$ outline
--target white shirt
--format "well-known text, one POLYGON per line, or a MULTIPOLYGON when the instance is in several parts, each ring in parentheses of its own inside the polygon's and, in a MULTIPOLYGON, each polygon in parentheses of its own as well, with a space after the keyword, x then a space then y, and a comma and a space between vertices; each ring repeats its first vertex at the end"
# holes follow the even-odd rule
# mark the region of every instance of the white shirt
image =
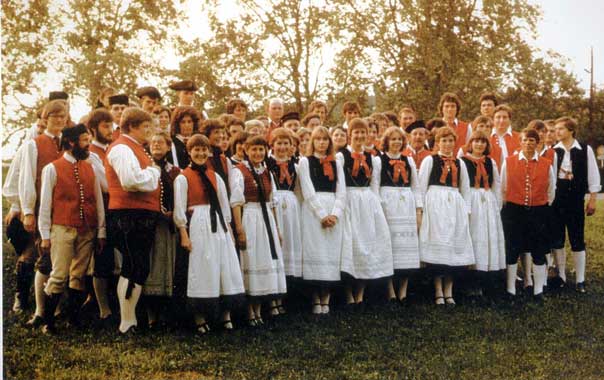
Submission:
POLYGON ((27 141, 34 139, 40 135, 39 130, 38 124, 36 123, 35 123, 28 129, 27 129, 25 137, 24 142, 27 141))
MULTIPOLYGON (((54 164, 50 164, 45 166, 42 172, 39 216, 38 217, 38 226, 42 239, 50 239, 50 232, 52 223, 51 219, 53 204, 53 194, 57 179, 57 173, 54 164)), ((97 238, 106 238, 105 214, 101 190, 98 173, 95 172, 94 188, 97 214, 98 229, 97 238)), ((66 152, 62 155, 66 160, 73 164, 77 161, 70 153, 66 152)))
MULTIPOLYGON (((188 180, 184 175, 180 174, 176 178, 174 182, 174 205, 173 220, 177 228, 187 227, 187 215, 186 217, 188 198, 188 180)), ((216 179, 217 195, 225 223, 228 227, 231 221, 231 211, 226 186, 220 175, 216 174, 216 179)))
MULTIPOLYGON (((556 180, 553 168, 550 164, 549 170, 548 185, 547 195, 548 193, 548 205, 551 205, 555 197, 556 184, 556 180)), ((504 161, 501 171, 501 188, 502 198, 504 202, 506 198, 507 182, 507 177, 506 162, 504 161)), ((518 154, 520 160, 527 160, 527 159, 521 150, 518 154)), ((533 156, 532 160, 538 161, 540 156, 536 151, 533 156)))
POLYGON ((502 163, 512 152, 508 152, 508 151, 505 140, 505 136, 508 135, 513 136, 511 126, 509 126, 504 134, 502 135, 497 134, 495 128, 491 134, 492 137, 493 135, 497 136, 500 148, 501 148, 502 154, 502 163))
MULTIPOLYGON (((599 192, 601 188, 600 177, 594 152, 591 146, 587 145, 587 172, 588 176, 587 180, 588 184, 588 191, 591 193, 595 193, 599 192)), ((560 142, 554 146, 554 149, 559 148, 563 148, 564 153, 558 174, 558 178, 562 179, 566 179, 565 173, 572 173, 572 164, 570 150, 574 148, 581 150, 583 149, 576 138, 568 151, 562 142, 560 142)))
MULTIPOLYGON (((415 163, 412 157, 407 157, 409 164, 410 185, 415 201, 416 208, 423 208, 423 199, 419 184, 418 173, 415 163)), ((383 208, 386 208, 390 206, 381 198, 380 189, 382 161, 378 156, 378 160, 372 160, 373 169, 372 170, 373 173, 371 183, 371 187, 375 194, 380 198, 383 208)), ((401 153, 394 156, 386 152, 385 154, 391 159, 400 159, 402 155, 401 153)))
MULTIPOLYGON (((37 161, 38 155, 37 146, 35 140, 30 140, 24 145, 24 149, 19 177, 18 187, 19 199, 21 203, 21 209, 24 215, 33 215, 38 194, 37 195, 35 183, 36 184, 37 161)), ((61 136, 54 136, 46 130, 43 133, 52 138, 61 136)))
POLYGON ((22 159, 25 149, 26 144, 22 144, 17 150, 10 165, 9 170, 5 178, 2 191, 4 196, 10 204, 10 212, 19 212, 21 211, 19 196, 19 176, 22 163, 22 159))
MULTIPOLYGON (((157 189, 159 185, 160 171, 157 167, 149 166, 144 169, 141 168, 140 164, 133 151, 126 144, 118 144, 112 148, 106 158, 107 162, 115 171, 122 187, 125 191, 134 192, 151 192, 157 189)), ((140 145, 135 139, 126 134, 121 135, 127 138, 140 145)))
MULTIPOLYGON (((104 164, 101 158, 94 152, 90 152, 89 160, 87 161, 92 164, 93 168, 99 179, 102 192, 107 194, 108 190, 108 186, 107 182, 105 169, 104 164)), ((108 146, 107 144, 103 144, 93 139, 92 144, 100 148, 106 152, 108 146)))
MULTIPOLYGON (((459 159, 460 181, 457 189, 460 193, 466 205, 466 210, 469 215, 471 212, 471 195, 469 182, 469 178, 465 164, 463 160, 459 159)), ((422 162, 419 171, 419 182, 420 190, 422 195, 423 203, 425 203, 425 197, 430 186, 429 181, 433 166, 433 156, 427 156, 422 162)))
POLYGON ((119 125, 114 122, 113 125, 113 131, 115 131, 115 130, 119 129, 119 125))

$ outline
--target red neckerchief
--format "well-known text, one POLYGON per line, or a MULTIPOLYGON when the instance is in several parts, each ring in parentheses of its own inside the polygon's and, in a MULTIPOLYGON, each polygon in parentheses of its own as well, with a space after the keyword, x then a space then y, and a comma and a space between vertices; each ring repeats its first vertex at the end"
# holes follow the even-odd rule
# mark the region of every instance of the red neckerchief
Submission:
POLYGON ((286 181, 288 185, 291 185, 293 181, 288 169, 289 161, 284 161, 286 162, 277 162, 277 164, 279 168, 280 173, 279 178, 279 182, 282 183, 286 181))
POLYGON ((402 174, 402 176, 404 183, 408 183, 408 173, 406 169, 406 164, 403 160, 399 159, 393 160, 388 161, 393 168, 393 182, 397 184, 402 174))
POLYGON ((484 180, 485 189, 490 189, 489 183, 489 179, 487 171, 485 165, 485 161, 486 157, 484 156, 479 159, 473 157, 469 154, 466 154, 466 157, 476 165, 476 171, 474 187, 478 189, 480 186, 481 180, 484 180))
POLYGON ((457 178, 458 170, 456 163, 456 159, 453 157, 440 156, 443 161, 442 171, 440 179, 440 184, 446 184, 446 178, 450 170, 452 174, 452 184, 454 188, 458 186, 457 182, 457 178))
POLYGON ((323 174, 327 177, 328 177, 330 181, 333 181, 335 177, 333 171, 333 167, 330 163, 335 161, 333 154, 320 159, 320 164, 322 165, 323 169, 323 174))
POLYGON ((371 175, 371 171, 366 161, 366 157, 364 153, 362 152, 353 152, 351 155, 354 160, 352 172, 352 177, 357 177, 360 169, 362 167, 368 179, 371 175))

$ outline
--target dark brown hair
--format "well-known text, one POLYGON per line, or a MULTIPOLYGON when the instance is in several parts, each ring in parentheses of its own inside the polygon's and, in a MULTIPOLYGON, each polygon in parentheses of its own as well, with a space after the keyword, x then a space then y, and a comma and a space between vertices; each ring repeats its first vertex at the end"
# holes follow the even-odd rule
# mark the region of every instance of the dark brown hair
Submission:
POLYGON ((193 134, 199 131, 199 125, 201 118, 199 112, 195 108, 188 106, 179 106, 174 109, 172 117, 171 127, 171 131, 172 137, 180 133, 180 124, 183 118, 187 116, 190 116, 193 122, 193 134))
POLYGON ((442 110, 445 102, 452 102, 456 104, 457 108, 456 113, 456 117, 460 114, 461 110, 461 101, 457 94, 450 92, 445 92, 441 97, 439 102, 438 109, 438 113, 441 117, 442 116, 444 115, 442 110))
POLYGON ((121 131, 125 133, 129 133, 132 128, 136 128, 145 122, 152 122, 152 117, 148 113, 140 108, 136 107, 127 107, 123 112, 121 116, 121 120, 120 127, 121 131))

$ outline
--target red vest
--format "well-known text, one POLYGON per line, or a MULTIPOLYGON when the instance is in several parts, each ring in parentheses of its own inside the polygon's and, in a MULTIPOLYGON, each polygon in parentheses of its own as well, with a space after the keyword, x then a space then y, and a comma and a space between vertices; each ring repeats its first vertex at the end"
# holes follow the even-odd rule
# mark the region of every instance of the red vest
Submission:
POLYGON ((90 152, 94 153, 98 155, 102 162, 105 162, 107 151, 93 144, 90 144, 89 147, 90 152))
MULTIPOLYGON (((504 138, 506 145, 508 156, 511 156, 516 150, 520 149, 520 135, 517 131, 512 131, 512 135, 505 133, 504 138)), ((490 139, 492 147, 496 145, 502 155, 502 149, 499 144, 499 139, 497 134, 493 134, 490 139)), ((502 165, 497 158, 493 157, 498 163, 498 166, 502 165)))
MULTIPOLYGON (((124 190, 115 171, 106 160, 105 164, 108 187, 109 199, 109 209, 142 209, 160 212, 160 188, 159 183, 155 190, 150 192, 134 192, 124 190)), ((107 155, 116 145, 126 145, 132 150, 140 165, 142 170, 152 165, 152 160, 147 154, 142 145, 136 143, 129 138, 121 135, 107 150, 107 155)))
MULTIPOLYGON (((210 203, 205 187, 198 172, 190 167, 188 167, 181 172, 186 177, 188 185, 187 198, 187 208, 198 205, 206 205, 210 203)), ((208 169, 206 173, 215 190, 217 190, 216 175, 213 170, 208 169)))
POLYGON ((35 184, 36 188, 36 192, 39 196, 41 185, 41 174, 44 167, 48 164, 60 158, 62 153, 61 150, 57 149, 57 146, 51 137, 44 133, 34 139, 36 145, 37 151, 36 176, 36 180, 35 184))
POLYGON ((519 159, 519 155, 512 155, 506 158, 506 202, 510 202, 518 205, 531 206, 542 206, 548 203, 549 171, 552 164, 548 159, 541 157, 537 161, 533 160, 528 161, 519 159))
POLYGON ((424 149, 419 152, 416 154, 408 147, 403 151, 403 155, 413 158, 415 164, 418 171, 424 158, 425 158, 431 155, 431 153, 428 149, 424 149))
MULTIPOLYGON (((237 166, 242 173, 244 178, 244 194, 246 202, 259 202, 259 197, 257 185, 251 172, 246 165, 240 164, 237 166)), ((270 175, 270 172, 267 168, 263 173, 259 175, 262 182, 266 200, 269 199, 272 191, 272 187, 270 175)))
POLYGON ((56 169, 57 177, 56 185, 53 190, 52 224, 73 227, 79 230, 84 231, 96 228, 98 224, 96 206, 96 200, 94 188, 95 180, 95 174, 91 164, 85 161, 78 161, 74 164, 62 157, 52 163, 56 169), (74 169, 77 164, 80 187, 76 178, 74 169))
POLYGON ((456 143, 455 152, 457 152, 460 148, 466 144, 466 140, 468 131, 468 124, 465 122, 458 120, 458 122, 457 126, 453 127, 454 130, 457 136, 456 143))
POLYGON ((551 161, 553 164, 555 157, 555 150, 551 148, 547 148, 543 154, 541 154, 541 157, 544 157, 551 161))

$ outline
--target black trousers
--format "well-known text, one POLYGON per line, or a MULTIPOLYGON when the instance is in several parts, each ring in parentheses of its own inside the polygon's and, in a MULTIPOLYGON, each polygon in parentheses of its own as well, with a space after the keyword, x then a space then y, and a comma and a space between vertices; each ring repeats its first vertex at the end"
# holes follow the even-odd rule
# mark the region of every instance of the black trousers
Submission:
POLYGON ((553 214, 552 221, 552 248, 556 249, 560 249, 564 248, 567 230, 572 251, 576 252, 585 250, 584 228, 585 226, 584 201, 585 194, 574 189, 571 185, 571 180, 558 180, 555 199, 552 205, 553 214))
POLYGON ((107 223, 108 235, 111 239, 111 245, 118 249, 122 254, 123 258, 122 269, 120 275, 134 283, 143 286, 150 272, 150 258, 151 250, 154 239, 155 230, 159 214, 155 212, 146 210, 135 209, 133 210, 110 210, 107 223))
POLYGON ((520 255, 525 252, 531 252, 533 261, 535 265, 541 265, 545 264, 545 256, 549 251, 548 222, 551 212, 550 207, 546 205, 542 206, 526 207, 508 202, 503 208, 501 212, 502 222, 504 231, 506 252, 506 264, 511 265, 516 264, 520 255))

